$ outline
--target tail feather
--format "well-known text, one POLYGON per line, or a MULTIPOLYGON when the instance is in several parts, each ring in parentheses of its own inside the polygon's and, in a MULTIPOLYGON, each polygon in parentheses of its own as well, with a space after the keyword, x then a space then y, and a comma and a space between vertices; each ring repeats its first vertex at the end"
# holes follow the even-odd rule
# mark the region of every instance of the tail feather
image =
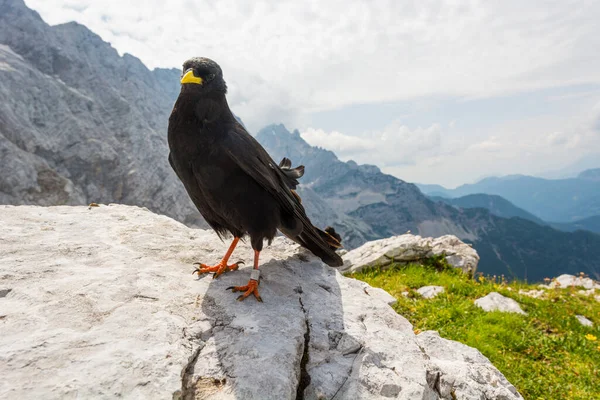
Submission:
POLYGON ((321 238, 329 245, 332 250, 335 250, 343 247, 341 243, 341 236, 337 233, 333 227, 329 226, 322 230, 315 228, 319 234, 321 238))
POLYGON ((332 228, 328 226, 324 231, 311 225, 309 226, 304 226, 299 234, 280 226, 280 229, 286 236, 309 250, 329 266, 336 267, 343 265, 343 261, 335 250, 342 247, 340 235, 332 228))
POLYGON ((304 175, 305 166, 292 167, 291 159, 283 158, 278 166, 285 177, 285 182, 297 202, 296 206, 301 215, 290 216, 282 220, 278 229, 289 238, 306 248, 328 265, 334 267, 338 267, 343 265, 343 260, 334 250, 341 248, 341 236, 331 227, 326 227, 324 230, 314 227, 306 215, 302 204, 302 200, 295 190, 298 183, 298 179, 304 175))
MULTIPOLYGON (((338 267, 343 265, 343 259, 335 252, 335 248, 327 241, 326 242, 328 246, 323 246, 322 242, 318 243, 317 241, 323 241, 321 234, 329 235, 327 233, 316 228, 314 228, 319 234, 319 238, 316 238, 312 235, 308 235, 303 232, 297 237, 298 241, 301 245, 309 250, 318 257, 325 263, 333 267, 338 267)), ((336 241, 337 245, 341 247, 340 243, 336 241)), ((329 237, 333 239, 330 235, 329 237)))

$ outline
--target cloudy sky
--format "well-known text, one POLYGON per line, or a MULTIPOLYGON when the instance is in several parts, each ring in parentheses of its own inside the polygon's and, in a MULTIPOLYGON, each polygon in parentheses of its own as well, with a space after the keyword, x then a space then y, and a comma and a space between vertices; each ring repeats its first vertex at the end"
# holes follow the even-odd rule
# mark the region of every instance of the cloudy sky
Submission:
POLYGON ((541 174, 562 168, 584 158, 588 167, 594 164, 594 153, 600 153, 600 1, 513 1, 509 0, 383 1, 312 1, 146 0, 142 3, 117 0, 26 0, 50 25, 74 20, 89 27, 121 52, 138 56, 148 67, 178 67, 190 56, 206 56, 220 62, 230 89, 229 103, 253 133, 266 124, 284 122, 289 129, 298 128, 307 142, 335 151, 341 159, 373 164, 405 180, 454 186, 486 176, 520 173, 541 174))

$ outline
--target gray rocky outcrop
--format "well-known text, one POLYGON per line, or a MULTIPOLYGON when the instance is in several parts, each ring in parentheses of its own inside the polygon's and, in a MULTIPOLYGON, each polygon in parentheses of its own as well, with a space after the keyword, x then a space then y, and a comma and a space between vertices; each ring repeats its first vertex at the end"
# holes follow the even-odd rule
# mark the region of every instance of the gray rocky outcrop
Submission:
POLYGON ((476 251, 469 245, 452 235, 447 235, 436 238, 424 238, 417 235, 406 234, 368 242, 358 248, 352 250, 343 255, 344 264, 340 271, 347 272, 356 272, 369 267, 385 267, 395 263, 423 262, 434 256, 443 255, 448 263, 456 268, 460 268, 466 273, 474 274, 477 268, 479 257, 476 251))
MULTIPOLYGON (((0 397, 24 399, 94 398, 265 399, 377 399, 386 398, 409 399, 521 399, 514 387, 476 350, 427 332, 415 335, 411 325, 364 283, 346 278, 285 238, 278 238, 262 252, 261 305, 252 298, 240 303, 226 287, 247 283, 250 270, 247 266, 213 281, 209 275, 196 280, 190 273, 194 261, 213 263, 219 260, 227 246, 211 232, 191 229, 171 219, 137 207, 102 204, 98 207, 72 207, 0 206, 0 277, 0 397)), ((248 244, 241 244, 232 257, 250 263, 252 252, 248 244)))

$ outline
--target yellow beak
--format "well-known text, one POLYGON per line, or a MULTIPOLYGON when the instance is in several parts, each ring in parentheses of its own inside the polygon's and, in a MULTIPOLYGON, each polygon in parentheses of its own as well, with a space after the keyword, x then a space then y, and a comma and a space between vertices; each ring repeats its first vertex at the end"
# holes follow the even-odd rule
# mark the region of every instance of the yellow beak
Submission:
POLYGON ((189 69, 183 76, 181 80, 181 84, 192 83, 202 85, 203 81, 201 77, 196 77, 193 72, 193 70, 189 69))

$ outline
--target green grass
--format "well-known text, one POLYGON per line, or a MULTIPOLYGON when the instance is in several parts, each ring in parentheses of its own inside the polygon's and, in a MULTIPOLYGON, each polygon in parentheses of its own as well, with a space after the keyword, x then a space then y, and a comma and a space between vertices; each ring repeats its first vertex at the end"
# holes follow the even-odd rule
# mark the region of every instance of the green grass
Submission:
POLYGON ((508 283, 494 278, 479 276, 475 279, 470 279, 459 270, 446 266, 438 259, 425 266, 418 265, 396 266, 382 271, 375 269, 349 275, 354 278, 362 280, 375 287, 383 288, 399 300, 394 309, 413 324, 415 331, 436 330, 443 337, 464 343, 481 351, 506 377, 526 399, 600 399, 600 302, 577 293, 579 289, 549 289, 547 298, 537 299, 518 294, 519 290, 538 289, 537 284, 531 285, 517 281, 508 283), (528 315, 483 311, 474 305, 474 300, 494 291, 516 300, 528 315), (446 287, 446 291, 433 299, 424 299, 414 290, 427 285, 438 285, 446 287), (584 327, 575 318, 576 314, 584 315, 594 323, 594 327, 584 327), (401 292, 409 292, 407 297, 401 292))

